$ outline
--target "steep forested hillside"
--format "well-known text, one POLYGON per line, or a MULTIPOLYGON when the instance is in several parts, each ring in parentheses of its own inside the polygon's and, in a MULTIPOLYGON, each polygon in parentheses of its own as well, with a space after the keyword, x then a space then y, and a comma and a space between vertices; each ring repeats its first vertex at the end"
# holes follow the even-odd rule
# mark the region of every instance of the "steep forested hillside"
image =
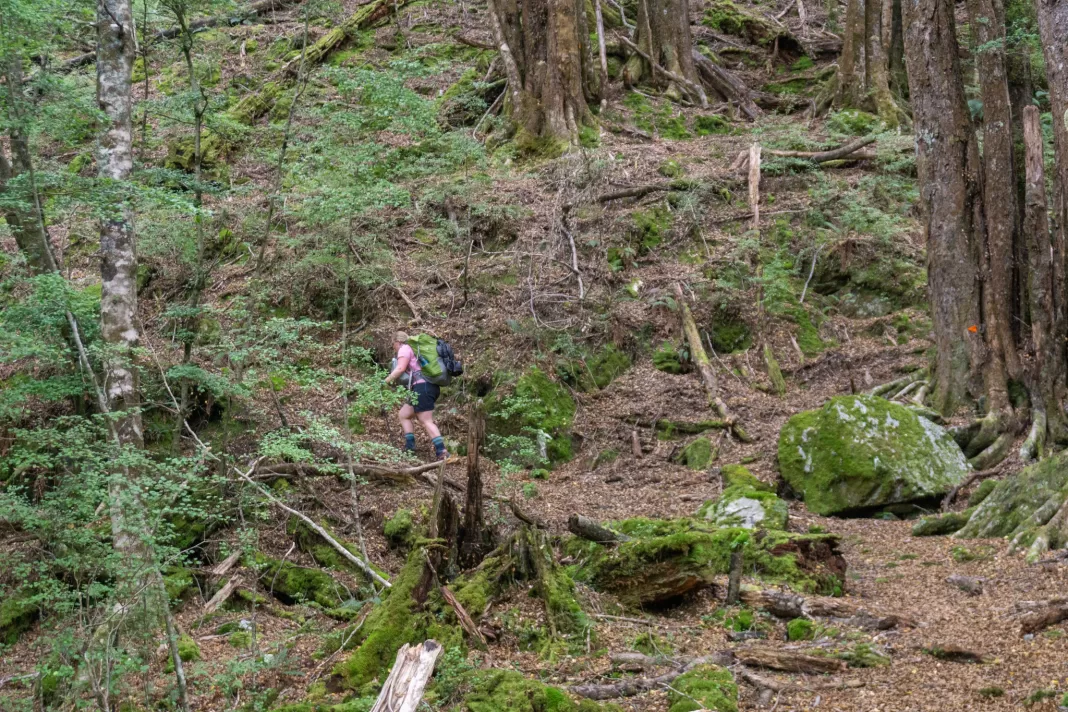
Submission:
POLYGON ((0 710, 350 712, 429 709, 475 711, 1068 709, 1068 476, 1066 235, 1068 228, 1068 1, 826 0, 225 0, 0 0, 0 710), (449 342, 463 365, 433 404, 440 445, 418 426, 409 452, 396 413, 422 397, 389 381, 397 330, 449 342))

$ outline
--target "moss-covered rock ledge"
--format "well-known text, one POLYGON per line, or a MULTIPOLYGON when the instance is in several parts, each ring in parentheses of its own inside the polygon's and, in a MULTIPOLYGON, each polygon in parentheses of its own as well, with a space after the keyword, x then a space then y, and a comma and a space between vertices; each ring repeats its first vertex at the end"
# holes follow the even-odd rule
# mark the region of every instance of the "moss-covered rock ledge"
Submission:
POLYGON ((947 431, 903 406, 875 396, 841 396, 830 399, 822 408, 797 414, 788 421, 780 433, 778 456, 781 474, 788 484, 803 497, 809 510, 822 515, 858 513, 886 505, 919 501, 942 496, 969 475, 971 468, 961 450, 947 431))

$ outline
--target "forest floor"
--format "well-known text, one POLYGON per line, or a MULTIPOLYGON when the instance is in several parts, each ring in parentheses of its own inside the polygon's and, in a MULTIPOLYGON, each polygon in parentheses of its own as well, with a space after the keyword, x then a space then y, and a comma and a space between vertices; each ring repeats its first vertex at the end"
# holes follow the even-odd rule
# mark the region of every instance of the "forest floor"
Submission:
MULTIPOLYGON (((375 247, 391 251, 385 283, 358 293, 362 318, 353 327, 353 341, 373 349, 397 326, 440 331, 455 345, 473 374, 513 373, 534 362, 552 364, 564 334, 572 345, 596 337, 634 354, 633 365, 601 390, 574 391, 576 456, 541 479, 501 472, 485 459, 485 492, 513 500, 561 536, 572 512, 603 522, 633 517, 689 517, 722 487, 715 469, 697 472, 671 461, 680 441, 661 441, 641 425, 662 417, 695 422, 710 416, 697 374, 670 375, 653 368, 650 351, 664 341, 679 342, 678 316, 667 300, 676 280, 716 292, 721 301, 696 303, 697 320, 712 325, 724 315, 745 325, 776 354, 788 384, 783 397, 770 392, 759 350, 753 345, 715 359, 722 397, 755 440, 748 444, 723 436, 716 466, 744 462, 760 479, 775 483, 778 431, 789 417, 838 395, 868 390, 926 362, 929 347, 922 301, 923 251, 911 206, 915 179, 905 158, 913 139, 900 131, 880 134, 878 159, 819 169, 772 157, 761 185, 765 216, 759 233, 749 232, 745 180, 730 165, 754 140, 766 147, 809 149, 849 140, 847 123, 770 114, 752 126, 734 122, 725 134, 697 136, 694 121, 705 113, 622 89, 613 99, 610 118, 629 131, 603 132, 598 145, 564 158, 520 164, 491 156, 456 193, 465 240, 449 232, 446 194, 456 186, 438 177, 404 178, 416 207, 379 209, 375 247), (605 192, 685 177, 696 190, 654 192, 633 202, 595 200, 605 192), (564 203, 580 205, 573 214, 585 298, 576 299, 577 282, 558 220, 564 203), (848 291, 864 296, 875 290, 894 308, 847 309, 848 291), (650 216, 666 224, 653 247, 639 245, 647 230, 634 237, 635 223, 650 216), (634 429, 644 447, 640 459, 630 454, 634 429), (419 309, 413 315, 400 291, 419 309)), ((787 643, 783 622, 759 612, 754 625, 771 647, 882 654, 889 662, 836 675, 862 684, 857 688, 784 692, 762 706, 753 688, 740 682, 740 709, 878 711, 1053 709, 1068 689, 1068 635, 1063 624, 1024 640, 1013 613, 1016 602, 1052 598, 1068 590, 1068 561, 1029 566, 1002 541, 911 537, 911 522, 818 517, 791 501, 789 530, 837 533, 848 568, 844 596, 871 610, 902 614, 917 625, 879 632, 828 623, 811 642, 787 643), (983 657, 978 663, 949 662, 924 651, 962 647, 983 657), (945 581, 953 573, 984 579, 982 594, 972 597, 945 581)), ((347 627, 315 608, 267 599, 203 620, 206 593, 193 590, 177 613, 179 625, 200 644, 200 659, 188 664, 194 711, 221 712, 276 696, 275 704, 304 701, 313 692, 323 703, 344 698, 321 688, 343 653, 321 654, 325 642, 347 627), (216 630, 238 620, 253 623, 257 653, 216 630), (279 664, 249 672, 264 650, 286 655, 279 664)), ((753 644, 730 641, 715 587, 667 607, 596 619, 597 643, 587 654, 547 660, 523 648, 522 625, 545 615, 536 600, 522 594, 495 602, 483 618, 502 632, 485 653, 471 653, 469 665, 515 669, 559 687, 618 677, 608 658, 650 634, 677 659, 753 644)), ((423 482, 360 484, 360 514, 353 513, 349 485, 332 476, 291 480, 286 502, 355 542, 359 520, 371 562, 396 576, 405 558, 383 535, 384 522, 404 508, 425 520, 432 492, 423 482)), ((267 288, 256 296, 279 313, 335 320, 340 283, 336 274, 300 253, 317 233, 294 220, 271 247, 267 288), (320 306, 321 293, 331 290, 335 309, 320 306)), ((396 53, 380 28, 333 66, 391 70, 393 60, 419 62, 458 31, 485 31, 477 17, 448 6, 428 20, 426 6, 406 12, 405 50, 396 53)), ((305 413, 342 423, 345 406, 337 392, 289 384, 247 405, 243 417, 257 425, 229 444, 238 460, 255 455, 253 435, 307 422, 305 413)), ((146 240, 145 261, 154 271, 140 302, 148 349, 169 359, 181 350, 161 315, 188 275, 166 268, 175 257, 146 240)), ((269 44, 301 31, 293 12, 278 23, 219 29, 222 83, 257 71, 269 44), (257 39, 260 54, 231 51, 257 39)), ((812 81, 813 70, 785 53, 768 72, 764 48, 702 32, 716 50, 734 46, 761 59, 731 62, 751 86, 812 81)), ((32 693, 19 679, 47 655, 48 622, 32 631, 0 655, 0 703, 32 693)), ((204 302, 216 310, 220 332, 233 328, 232 296, 249 293, 255 274, 242 255, 227 255, 215 272, 204 302)), ((433 101, 475 60, 437 57, 432 69, 404 77, 400 85, 433 101)), ((312 567, 311 557, 295 548, 282 515, 255 522, 260 552, 312 567)), ((437 417, 447 438, 463 443, 471 383, 445 392, 437 417)), ((93 282, 96 256, 60 224, 53 233, 77 283, 93 282)), ((251 149, 228 163, 230 183, 264 189, 273 179, 265 156, 251 149)), ((323 117, 309 110, 296 115, 295 160, 311 175, 319 124, 323 117)), ((364 417, 362 442, 397 444, 400 437, 391 412, 364 417)), ((263 212, 262 196, 250 189, 214 209, 248 217, 263 212)), ((665 690, 617 700, 625 710, 665 711, 665 690)), ((377 145, 405 148, 419 141, 393 125, 371 130, 377 145)), ((503 532, 518 522, 498 500, 490 500, 486 516, 503 532)), ((310 103, 318 107, 344 103, 335 88, 318 81, 310 103)), ((214 533, 206 549, 240 545, 236 528, 214 533)), ((167 689, 162 658, 145 675, 146 689, 167 689)), ((601 594, 580 591, 591 612, 606 610, 601 594)), ((336 321, 316 338, 328 345, 341 339, 336 321)), ((806 686, 819 678, 760 673, 806 686)), ((449 464, 446 476, 462 482, 463 464, 449 464)), ((335 578, 357 590, 363 582, 337 571, 335 578)), ((167 140, 157 143, 151 160, 163 160, 167 140)), ((816 89, 803 88, 797 102, 807 105, 816 89)), ((420 433, 419 457, 429 459, 429 445, 420 433)), ((1010 458, 1002 477, 1020 469, 1010 458)))

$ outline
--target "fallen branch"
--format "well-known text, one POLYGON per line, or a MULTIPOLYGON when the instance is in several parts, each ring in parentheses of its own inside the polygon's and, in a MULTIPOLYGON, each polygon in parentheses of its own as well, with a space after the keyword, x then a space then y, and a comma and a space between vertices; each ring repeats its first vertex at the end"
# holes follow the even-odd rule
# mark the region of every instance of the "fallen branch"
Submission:
POLYGON ((437 641, 431 639, 415 647, 405 643, 399 650, 393 667, 380 692, 371 712, 416 712, 422 700, 425 688, 433 672, 436 661, 442 652, 442 647, 437 641))
POLYGON ((695 49, 692 53, 693 60, 704 83, 722 96, 729 102, 733 101, 739 108, 746 118, 752 121, 761 116, 763 112, 752 99, 752 94, 743 82, 734 75, 721 67, 695 49))
POLYGON ((781 649, 763 648, 747 648, 733 651, 737 661, 745 665, 795 673, 831 673, 844 672, 847 668, 846 662, 839 659, 811 655, 801 652, 781 649))
POLYGON ((213 613, 224 603, 229 599, 237 588, 242 584, 242 580, 240 576, 234 576, 205 604, 204 609, 205 614, 213 613))
POLYGON ((749 151, 748 170, 748 192, 749 204, 752 215, 752 220, 751 227, 755 230, 759 230, 759 208, 760 194, 759 189, 761 173, 761 147, 759 143, 754 142, 750 147, 749 151))
POLYGON ((484 636, 475 624, 473 620, 452 592, 447 586, 440 586, 440 591, 445 601, 454 611, 461 626, 465 631, 470 639, 478 642, 483 649, 486 647, 486 641, 484 636))
POLYGON ((594 520, 579 514, 571 514, 567 522, 568 530, 574 535, 592 542, 603 544, 610 544, 630 541, 631 537, 610 530, 594 520))
POLYGON ((242 551, 239 549, 230 554, 227 558, 210 570, 210 575, 214 577, 220 577, 225 576, 241 557, 242 551))
MULTIPOLYGON (((362 560, 333 538, 324 528, 302 513, 283 503, 268 490, 251 478, 248 473, 243 473, 235 469, 239 476, 254 487, 264 496, 274 504, 288 513, 298 518, 313 530, 345 558, 359 568, 373 580, 386 588, 391 588, 391 583, 380 575, 367 563, 362 560)), ((254 465, 249 472, 255 470, 254 465)))
POLYGON ((686 672, 699 665, 706 664, 712 664, 726 666, 731 664, 733 656, 728 652, 722 652, 692 660, 683 667, 652 678, 636 678, 622 680, 614 683, 577 685, 569 688, 572 693, 584 698, 596 700, 605 700, 633 696, 652 690, 661 689, 686 672))
POLYGON ((765 152, 770 155, 781 157, 803 158, 816 163, 821 163, 844 158, 864 147, 876 141, 876 136, 866 136, 833 149, 815 152, 765 149, 765 152))
POLYGON ((500 502, 506 503, 515 517, 519 520, 537 529, 548 530, 548 525, 543 521, 523 511, 518 505, 513 498, 495 497, 494 499, 500 502))
POLYGON ((783 682, 759 676, 744 668, 739 668, 736 675, 758 689, 767 689, 777 692, 803 692, 817 690, 853 689, 864 687, 865 683, 859 680, 847 680, 835 682, 806 682, 802 684, 783 682))
POLYGON ((489 42, 485 42, 462 35, 458 34, 453 37, 460 43, 475 48, 485 50, 497 51, 499 47, 489 42))

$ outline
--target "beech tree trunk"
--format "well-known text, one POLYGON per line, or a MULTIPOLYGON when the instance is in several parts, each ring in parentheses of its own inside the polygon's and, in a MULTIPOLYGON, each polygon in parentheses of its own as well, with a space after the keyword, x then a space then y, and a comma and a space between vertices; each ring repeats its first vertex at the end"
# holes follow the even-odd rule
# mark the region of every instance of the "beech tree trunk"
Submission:
MULTIPOLYGON (((636 41, 640 48, 666 70, 696 84, 701 83, 694 60, 688 0, 639 0, 636 41)), ((686 94, 684 88, 676 86, 661 73, 656 71, 640 55, 630 58, 625 68, 624 79, 630 85, 646 80, 663 89, 669 97, 678 100, 686 94)))
MULTIPOLYGON (((108 348, 104 361, 105 394, 109 410, 116 414, 115 427, 120 445, 142 448, 144 444, 137 375, 133 361, 140 338, 136 322, 136 260, 133 229, 128 206, 118 203, 100 223, 101 289, 101 337, 108 348)), ((129 0, 97 0, 97 95, 99 108, 106 122, 99 141, 98 154, 99 177, 105 181, 121 182, 128 179, 132 171, 131 76, 135 52, 134 28, 129 0)), ((122 552, 141 549, 137 527, 126 526, 129 493, 128 478, 117 474, 113 479, 111 509, 114 547, 122 552)))
POLYGON ((934 408, 947 415, 957 410, 969 397, 979 395, 979 371, 985 351, 980 327, 980 303, 981 293, 979 259, 983 244, 981 167, 961 75, 952 0, 903 0, 908 78, 915 125, 917 162, 928 263, 928 285, 936 347, 931 395, 934 408))
POLYGON ((587 102, 598 94, 590 84, 590 78, 595 76, 584 4, 578 0, 491 0, 489 6, 490 24, 505 67, 508 86, 506 109, 515 127, 517 145, 522 150, 552 155, 579 144, 579 129, 594 122, 587 102))

